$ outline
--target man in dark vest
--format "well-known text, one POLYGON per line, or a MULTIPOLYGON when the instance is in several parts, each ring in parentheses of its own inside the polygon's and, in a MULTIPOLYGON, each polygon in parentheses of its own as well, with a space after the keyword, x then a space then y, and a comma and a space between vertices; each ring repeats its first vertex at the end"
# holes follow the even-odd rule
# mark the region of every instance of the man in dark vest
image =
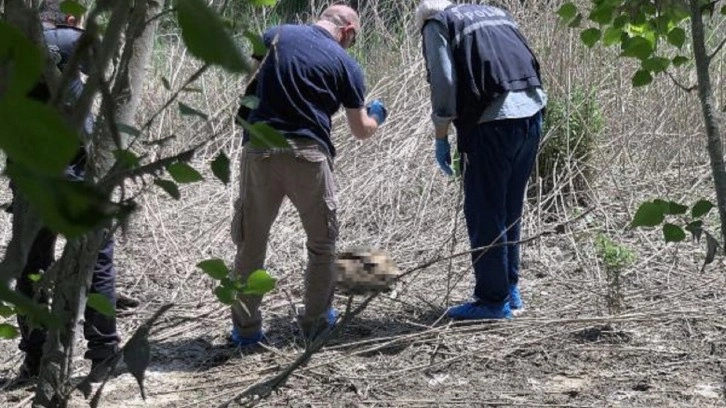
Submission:
MULTIPOLYGON (((77 21, 74 16, 67 15, 60 10, 60 0, 46 0, 39 9, 44 31, 44 39, 50 55, 61 72, 65 69, 83 33, 77 26, 77 21)), ((92 361, 91 380, 101 380, 108 371, 107 359, 116 353, 120 340, 116 330, 116 318, 111 316, 106 316, 87 306, 84 318, 84 335, 88 342, 88 348, 84 357, 92 361)), ((17 290, 30 298, 37 297, 39 301, 46 302, 52 294, 36 293, 36 276, 48 270, 54 260, 55 246, 58 234, 47 228, 41 228, 32 245, 27 261, 17 282, 17 290)), ((25 317, 18 314, 18 321, 21 333, 20 349, 25 352, 25 358, 20 374, 20 379, 29 379, 38 375, 43 346, 47 334, 45 328, 35 326, 25 317)), ((116 271, 113 265, 113 241, 109 239, 100 250, 93 274, 90 293, 98 293, 108 298, 112 305, 116 302, 115 284, 116 271)), ((65 176, 71 180, 83 180, 86 154, 84 146, 80 146, 76 156, 66 169, 65 176)), ((72 105, 82 93, 83 85, 80 73, 76 73, 69 81, 64 104, 72 105)), ((45 82, 39 82, 28 96, 42 102, 49 102, 51 93, 45 82)), ((83 131, 90 134, 93 124, 93 118, 88 116, 83 131)), ((87 64, 81 62, 80 70, 86 74, 87 64)), ((18 193, 11 184, 13 194, 18 193)))
POLYGON ((464 212, 470 240, 475 278, 474 301, 453 307, 447 312, 453 319, 510 319, 513 312, 524 308, 518 286, 520 225, 526 184, 534 163, 541 135, 542 111, 546 104, 546 96, 542 88, 539 63, 509 14, 504 10, 495 7, 479 5, 453 5, 449 0, 423 0, 416 9, 415 20, 423 38, 423 48, 432 96, 432 119, 435 129, 435 153, 437 162, 445 174, 452 175, 450 147, 448 137, 450 125, 453 121, 457 136, 457 148, 461 155, 460 168, 464 185, 464 212))

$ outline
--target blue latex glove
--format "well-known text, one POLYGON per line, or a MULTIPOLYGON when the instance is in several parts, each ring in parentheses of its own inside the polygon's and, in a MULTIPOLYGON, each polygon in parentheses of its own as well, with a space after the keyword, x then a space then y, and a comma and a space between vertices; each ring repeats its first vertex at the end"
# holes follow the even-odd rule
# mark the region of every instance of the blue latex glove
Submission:
POLYGON ((435 151, 436 159, 441 169, 446 175, 451 176, 453 175, 453 171, 451 167, 451 162, 450 145, 447 138, 441 139, 436 138, 435 141, 435 151))
POLYGON ((367 114, 374 119, 375 119, 379 126, 385 122, 387 115, 387 111, 383 103, 378 98, 368 104, 367 109, 367 114))

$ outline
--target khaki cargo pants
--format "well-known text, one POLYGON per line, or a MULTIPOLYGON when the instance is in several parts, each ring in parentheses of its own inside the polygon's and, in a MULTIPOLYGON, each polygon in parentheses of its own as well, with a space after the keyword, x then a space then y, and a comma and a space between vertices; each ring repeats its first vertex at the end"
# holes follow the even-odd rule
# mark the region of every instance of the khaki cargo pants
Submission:
MULTIPOLYGON (((295 140, 293 149, 256 150, 245 146, 241 156, 240 193, 235 205, 235 214, 232 224, 232 238, 237 247, 234 268, 235 274, 244 281, 254 271, 264 267, 268 239, 271 228, 284 198, 288 197, 299 213, 307 238, 308 266, 305 274, 304 315, 300 317, 303 327, 320 325, 324 320, 332 301, 334 286, 334 275, 335 245, 338 233, 336 188, 333 171, 333 161, 317 142, 295 140)), ((238 295, 238 301, 232 307, 232 318, 234 326, 241 336, 251 337, 261 330, 262 317, 259 308, 262 296, 238 295)))

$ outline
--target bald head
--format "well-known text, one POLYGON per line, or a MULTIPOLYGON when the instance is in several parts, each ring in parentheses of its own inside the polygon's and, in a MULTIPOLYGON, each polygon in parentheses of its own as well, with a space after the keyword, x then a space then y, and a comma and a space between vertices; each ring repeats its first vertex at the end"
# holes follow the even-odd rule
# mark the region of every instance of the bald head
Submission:
POLYGON ((342 26, 353 25, 358 30, 360 30, 360 22, 359 17, 356 11, 349 7, 344 5, 334 5, 325 9, 319 19, 330 22, 338 26, 342 26))
POLYGON ((324 10, 316 24, 326 28, 338 41, 344 48, 348 48, 354 44, 357 36, 361 30, 360 20, 356 11, 349 7, 344 5, 333 5, 324 10))

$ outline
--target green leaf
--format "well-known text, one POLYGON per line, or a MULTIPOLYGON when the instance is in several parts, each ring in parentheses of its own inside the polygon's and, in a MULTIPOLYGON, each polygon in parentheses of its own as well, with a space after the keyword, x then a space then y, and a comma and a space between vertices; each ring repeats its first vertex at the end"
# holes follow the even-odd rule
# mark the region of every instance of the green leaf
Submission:
POLYGON ((580 35, 581 40, 587 47, 592 48, 597 42, 601 37, 601 31, 596 28, 589 28, 589 29, 582 31, 580 35))
POLYGON ((169 81, 166 77, 161 77, 162 85, 166 90, 171 90, 171 85, 169 81))
POLYGON ((676 47, 680 48, 684 45, 686 38, 686 33, 684 29, 679 27, 675 27, 670 31, 668 32, 667 37, 668 42, 676 47))
POLYGON ((250 0, 250 3, 255 6, 274 6, 277 2, 277 0, 250 0))
POLYGON ((10 306, 6 305, 0 305, 0 317, 5 318, 11 317, 12 316, 16 314, 16 312, 14 308, 10 306))
POLYGON ((578 13, 575 18, 571 20, 567 26, 570 28, 576 28, 580 26, 582 21, 582 14, 578 13))
POLYGON ((623 33, 622 29, 613 26, 609 26, 605 31, 602 38, 602 41, 605 46, 611 46, 617 43, 621 42, 621 37, 623 33))
POLYGON ((250 124, 242 119, 240 122, 245 129, 250 133, 250 146, 254 148, 289 148, 290 146, 288 141, 280 132, 263 122, 259 122, 254 124, 250 124))
POLYGON ((653 45, 649 40, 642 36, 637 36, 629 39, 623 43, 623 50, 620 56, 626 57, 630 57, 639 59, 643 60, 651 56, 653 52, 653 45))
POLYGON ((690 59, 684 56, 677 56, 672 59, 672 63, 675 67, 679 67, 689 62, 691 60, 690 59))
POLYGON ((134 127, 126 124, 121 123, 117 123, 116 125, 119 132, 122 133, 127 134, 133 137, 140 137, 141 135, 141 131, 134 127))
POLYGON ((274 289, 276 283, 276 279, 272 277, 263 269, 258 269, 251 274, 248 278, 245 286, 241 293, 245 294, 258 295, 263 295, 274 289))
POLYGON ((680 215, 684 214, 688 211, 688 207, 680 204, 673 201, 667 201, 660 199, 653 200, 653 204, 661 206, 665 215, 680 215))
POLYGON ((658 73, 662 72, 666 70, 670 64, 670 59, 662 57, 651 57, 641 62, 641 67, 642 65, 643 70, 649 71, 654 73, 658 73))
POLYGON ((605 25, 610 23, 613 19, 615 8, 613 5, 604 2, 601 3, 592 10, 588 18, 592 21, 597 23, 601 25, 605 25))
POLYGON ((49 177, 37 174, 32 170, 17 163, 13 162, 7 165, 7 172, 20 191, 26 196, 30 204, 41 216, 45 224, 49 226, 53 231, 63 234, 67 237, 75 237, 87 231, 100 226, 104 220, 126 213, 131 207, 112 203, 108 195, 89 183, 85 182, 73 182, 60 176, 54 177, 49 177))
POLYGON ((80 148, 80 139, 66 124, 59 114, 48 105, 23 97, 3 100, 0 105, 0 147, 12 161, 21 164, 37 173, 48 176, 60 176, 64 170, 74 157, 80 148))
POLYGON ((703 221, 701 220, 697 220, 689 223, 685 228, 685 230, 690 232, 692 235, 694 240, 699 241, 703 232, 703 221))
POLYGON ((667 202, 668 205, 665 214, 674 215, 679 215, 686 214, 688 210, 688 207, 672 201, 667 202))
POLYGON ((167 170, 171 176, 176 182, 180 184, 197 182, 203 179, 202 175, 196 170, 186 163, 182 162, 175 162, 166 167, 167 170))
POLYGON ((261 36, 254 32, 248 30, 244 32, 244 37, 248 39, 252 46, 253 56, 258 59, 262 59, 267 53, 267 48, 261 36))
POLYGON ((6 323, 0 323, 0 339, 5 339, 7 340, 16 338, 19 334, 19 333, 18 329, 14 326, 6 323))
POLYGON ((39 273, 32 273, 28 275, 28 279, 32 282, 39 282, 42 277, 43 276, 39 273))
POLYGON ((651 20, 651 24, 654 28, 654 29, 658 36, 667 36, 667 34, 674 26, 669 15, 665 14, 662 14, 651 20))
POLYGON ((179 102, 178 105, 179 110, 182 115, 190 116, 196 116, 200 117, 205 120, 208 120, 208 115, 204 113, 181 102, 179 102))
POLYGON ((214 291, 215 294, 219 301, 224 304, 231 305, 236 299, 236 292, 233 288, 222 286, 217 286, 214 291))
POLYGON ((714 261, 716 253, 717 253, 719 246, 718 242, 708 231, 704 231, 706 238, 707 247, 705 261, 704 259, 704 264, 701 270, 702 272, 706 266, 714 261))
POLYGON ((201 261, 197 265, 200 269, 214 279, 219 280, 226 278, 230 275, 230 271, 222 260, 214 258, 216 259, 212 259, 201 261))
POLYGON ((572 2, 567 2, 561 6, 557 11, 557 15, 566 23, 574 19, 578 12, 577 8, 572 2))
POLYGON ((634 87, 638 87, 647 85, 651 83, 653 78, 649 71, 642 70, 638 70, 634 75, 632 80, 632 84, 634 87))
POLYGON ((256 109, 259 105, 259 98, 253 95, 246 95, 240 98, 240 104, 250 109, 256 109))
POLYGON ((640 206, 635 215, 631 224, 632 227, 653 227, 658 225, 664 221, 664 209, 661 205, 651 202, 643 202, 640 206))
POLYGON ((60 3, 60 9, 63 13, 74 16, 79 19, 86 13, 87 9, 82 5, 75 1, 71 0, 67 0, 60 3))
POLYGON ((684 230, 679 226, 668 223, 663 224, 663 232, 666 243, 671 242, 679 242, 683 241, 686 237, 684 230))
POLYGON ((638 10, 635 14, 630 16, 631 24, 634 25, 645 25, 647 22, 647 18, 646 13, 641 10, 638 10))
MULTIPOLYGON (((43 70, 44 53, 19 30, 4 21, 0 21, 0 66, 4 66, 3 73, 3 85, 0 89, 0 97, 3 97, 2 91, 17 97, 22 97, 35 86, 43 70), (3 89, 6 85, 9 89, 3 89)), ((2 126, 5 127, 5 121, 2 126)))
POLYGON ((139 167, 140 163, 138 156, 132 152, 128 150, 114 150, 113 153, 116 160, 122 164, 125 169, 131 169, 139 167))
POLYGON ((161 188, 175 200, 180 200, 180 193, 177 184, 172 181, 168 180, 160 179, 155 179, 153 183, 161 188))
POLYGON ((105 316, 109 317, 113 317, 115 314, 115 307, 109 299, 105 296, 99 293, 89 293, 87 300, 87 306, 97 311, 105 316))
POLYGON ((613 20, 612 27, 619 29, 623 29, 628 23, 629 19, 627 15, 620 15, 613 20))
POLYGON ((241 290, 243 286, 239 279, 232 279, 231 275, 225 277, 220 280, 220 286, 223 286, 227 288, 231 288, 235 290, 241 290))
POLYGON ((178 21, 181 28, 182 37, 191 54, 208 64, 221 66, 231 72, 238 73, 248 72, 250 69, 234 41, 225 28, 224 22, 217 13, 207 6, 206 2, 202 0, 175 0, 178 21))
POLYGON ((214 175, 221 181, 226 185, 230 180, 230 161, 224 152, 220 152, 215 159, 211 164, 211 168, 214 175))
POLYGON ((715 207, 713 203, 707 200, 700 200, 694 204, 692 208, 691 213, 692 218, 699 218, 707 214, 711 209, 715 207))

